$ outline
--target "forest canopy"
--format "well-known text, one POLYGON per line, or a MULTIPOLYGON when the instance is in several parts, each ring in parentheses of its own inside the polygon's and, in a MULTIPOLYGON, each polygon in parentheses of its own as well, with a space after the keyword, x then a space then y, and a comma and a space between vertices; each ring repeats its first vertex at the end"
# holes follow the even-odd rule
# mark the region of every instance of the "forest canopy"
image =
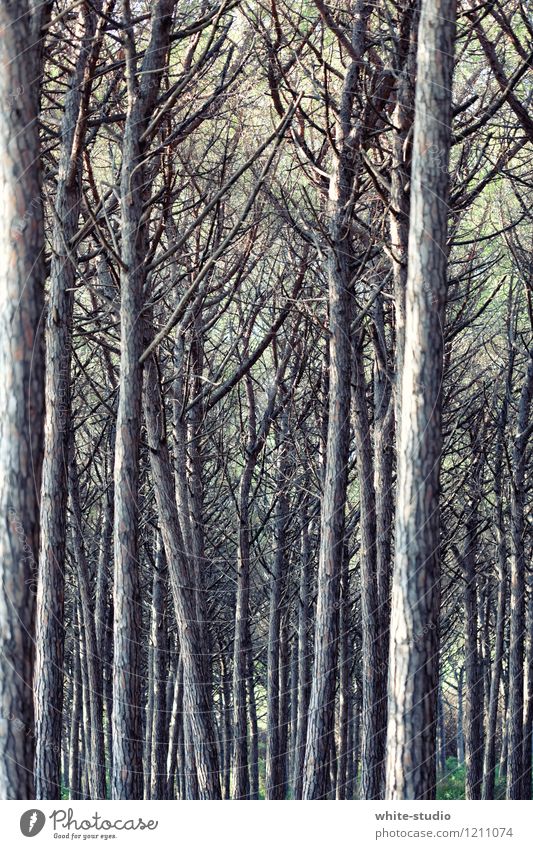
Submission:
POLYGON ((533 392, 532 13, 528 0, 153 0, 0 0, 0 799, 532 799, 533 626, 531 408, 533 392))

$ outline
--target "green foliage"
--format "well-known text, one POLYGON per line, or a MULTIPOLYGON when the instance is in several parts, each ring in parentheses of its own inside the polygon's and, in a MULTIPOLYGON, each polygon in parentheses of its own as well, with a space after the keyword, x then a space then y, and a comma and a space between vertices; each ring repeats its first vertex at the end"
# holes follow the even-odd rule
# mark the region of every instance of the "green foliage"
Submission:
MULTIPOLYGON (((442 800, 460 800, 465 798, 465 768, 464 764, 459 766, 456 758, 449 757, 446 761, 447 771, 445 775, 440 777, 438 781, 437 792, 437 799, 442 800)), ((505 800, 506 783, 505 778, 499 775, 499 769, 497 766, 494 799, 505 800)))

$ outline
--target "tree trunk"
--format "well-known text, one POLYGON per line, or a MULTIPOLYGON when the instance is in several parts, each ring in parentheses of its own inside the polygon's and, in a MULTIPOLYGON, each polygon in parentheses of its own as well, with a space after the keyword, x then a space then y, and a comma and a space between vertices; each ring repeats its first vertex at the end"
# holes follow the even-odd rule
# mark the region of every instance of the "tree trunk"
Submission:
POLYGON ((151 641, 153 652, 153 715, 148 718, 152 724, 150 773, 151 777, 150 799, 166 799, 166 757, 168 749, 168 725, 166 713, 168 662, 168 647, 166 605, 167 569, 164 548, 159 540, 153 581, 152 602, 152 628, 151 641))
MULTIPOLYGON (((1 1, 0 6, 0 64, 2 68, 0 79, 0 183, 2 189, 2 211, 0 226, 0 512, 1 519, 0 540, 0 799, 31 799, 34 795, 34 712, 33 703, 34 621, 37 553, 39 545, 39 496, 42 460, 44 365, 41 328, 45 272, 43 221, 41 194, 39 134, 37 116, 39 83, 40 29, 32 34, 33 24, 27 2, 1 1)), ((61 727, 59 722, 59 752, 61 727)))
POLYGON ((307 730, 309 694, 310 688, 310 669, 308 632, 310 619, 311 552, 310 547, 308 508, 308 499, 304 498, 300 511, 300 577, 298 603, 298 691, 297 704, 298 708, 296 737, 293 772, 293 794, 295 799, 302 799, 303 771, 307 730))
POLYGON ((75 255, 71 246, 78 227, 82 189, 82 153, 91 83, 92 64, 89 60, 96 28, 97 15, 94 9, 83 4, 78 11, 75 39, 79 47, 66 98, 61 127, 61 148, 52 242, 50 289, 46 327, 46 407, 45 440, 41 500, 41 541, 39 565, 39 587, 36 634, 36 751, 35 774, 37 798, 60 798, 59 746, 62 715, 64 637, 63 620, 69 452, 71 408, 70 399, 73 298, 76 275, 75 255))
POLYGON ((289 521, 289 506, 287 490, 288 480, 288 455, 287 436, 288 420, 286 412, 283 416, 278 456, 277 480, 276 484, 277 496, 275 522, 275 548, 270 589, 269 625, 267 655, 267 732, 266 755, 266 778, 265 795, 267 800, 282 798, 283 783, 282 778, 280 688, 281 673, 280 664, 280 633, 282 580, 287 568, 287 533, 289 521))
POLYGON ((343 88, 337 132, 337 154, 330 183, 330 234, 331 244, 328 271, 329 311, 329 389, 326 458, 321 511, 318 587, 314 642, 314 658, 304 765, 302 795, 304 799, 325 799, 329 788, 328 764, 331 741, 334 730, 335 686, 338 640, 338 608, 345 522, 345 511, 350 435, 349 421, 350 413, 352 291, 351 247, 349 233, 353 177, 353 155, 351 131, 352 112, 358 76, 357 64, 352 61, 346 73, 343 88))
POLYGON ((115 457, 114 576, 114 618, 113 755, 112 795, 114 799, 136 799, 142 796, 142 741, 140 693, 141 689, 139 649, 140 639, 140 594, 138 568, 138 494, 142 383, 141 357, 145 335, 143 331, 143 289, 146 277, 147 227, 143 219, 143 206, 150 188, 145 168, 142 164, 145 144, 141 139, 153 112, 167 57, 174 0, 159 0, 153 8, 150 38, 144 55, 139 84, 137 78, 136 47, 129 3, 123 1, 127 94, 128 105, 123 139, 120 194, 121 228, 121 302, 120 306, 121 348, 120 378, 115 457))
POLYGON ((80 503, 79 484, 74 452, 74 445, 70 444, 69 477, 70 500, 73 519, 72 538, 77 570, 81 607, 81 619, 85 641, 90 713, 90 723, 89 727, 90 739, 89 780, 91 799, 106 799, 105 750, 103 716, 103 685, 102 666, 98 651, 95 620, 92 605, 92 592, 90 584, 89 569, 83 535, 82 511, 80 503))
POLYGON ((411 191, 404 368, 401 377, 401 418, 399 435, 394 577, 392 603, 386 796, 390 799, 434 799, 436 787, 435 732, 438 683, 438 638, 440 587, 438 495, 441 447, 441 388, 443 369, 443 332, 446 297, 448 168, 450 143, 451 99, 456 9, 455 0, 423 0, 418 37, 418 63, 411 191))
POLYGON ((533 354, 530 353, 528 365, 520 397, 512 459, 511 512, 511 559, 510 580, 511 592, 510 615, 509 682, 509 744, 507 794, 508 799, 524 799, 524 648, 525 618, 525 571, 526 563, 524 543, 525 529, 525 488, 526 456, 529 414, 533 392, 533 354))
POLYGON ((218 799, 221 795, 211 689, 203 676, 204 666, 201 658, 205 643, 202 638, 202 623, 198 621, 193 574, 186 559, 175 497, 174 478, 164 428, 164 413, 160 390, 160 380, 157 366, 153 358, 146 363, 144 387, 144 409, 151 470, 161 533, 165 549, 183 664, 184 696, 184 726, 185 738, 190 744, 194 759, 194 770, 191 765, 187 772, 188 779, 192 780, 194 771, 197 775, 198 787, 197 793, 201 799, 218 799))

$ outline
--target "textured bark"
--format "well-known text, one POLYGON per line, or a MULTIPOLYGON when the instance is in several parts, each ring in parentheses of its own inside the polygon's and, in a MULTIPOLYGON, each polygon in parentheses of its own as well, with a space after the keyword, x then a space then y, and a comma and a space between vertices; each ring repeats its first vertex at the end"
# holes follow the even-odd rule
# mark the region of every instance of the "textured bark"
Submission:
POLYGON ((83 534, 82 513, 80 501, 79 484, 73 444, 70 448, 71 456, 69 462, 69 479, 70 499, 73 521, 73 548, 76 561, 81 607, 81 619, 86 645, 86 659, 90 716, 89 732, 90 736, 90 748, 88 766, 90 797, 94 799, 106 799, 105 753, 103 716, 103 684, 102 667, 98 651, 95 621, 92 602, 92 592, 83 534))
POLYGON ((343 800, 347 798, 346 794, 348 781, 349 745, 349 705, 351 696, 350 687, 350 664, 351 660, 350 641, 350 612, 349 557, 346 545, 344 550, 341 580, 341 606, 339 624, 339 696, 338 719, 338 763, 336 780, 336 800, 343 800))
MULTIPOLYGON (((220 647, 221 669, 221 734, 222 748, 220 760, 222 771, 222 790, 224 799, 230 799, 231 755, 231 741, 232 737, 231 710, 231 674, 226 654, 224 650, 220 647)), ((253 682, 253 669, 252 671, 252 684, 253 682)))
MULTIPOLYGON (((169 745, 167 761, 167 798, 172 799, 176 798, 176 785, 177 783, 178 797, 182 799, 180 778, 177 774, 178 759, 178 755, 180 747, 180 740, 183 736, 183 663, 179 657, 174 685, 172 707, 169 731, 169 745)), ((183 764, 183 757, 179 761, 183 764)))
POLYGON ((259 800, 259 740, 258 721, 255 691, 253 648, 250 635, 248 639, 247 664, 247 691, 249 723, 249 768, 250 800, 259 800))
POLYGON ((308 710, 310 687, 310 667, 308 631, 311 617, 310 602, 311 558, 310 535, 308 512, 308 499, 304 498, 300 511, 300 577, 298 603, 298 695, 297 702, 298 706, 296 739, 294 757, 293 780, 293 794, 295 799, 302 799, 303 770, 307 732, 308 710))
POLYGON ((290 668, 291 646, 289 635, 288 610, 284 609, 282 616, 280 642, 280 736, 279 743, 280 773, 280 785, 279 798, 287 799, 289 770, 289 742, 291 697, 290 688, 290 668))
POLYGON ((439 687, 438 698, 438 707, 437 705, 438 715, 437 723, 438 729, 438 769, 443 777, 446 773, 446 735, 443 700, 441 687, 439 687))
MULTIPOLYGON (((38 501, 42 463, 44 362, 40 324, 43 310, 44 260, 44 242, 40 176, 37 108, 39 81, 40 32, 33 38, 28 3, 3 0, 0 4, 0 104, 0 200, 2 213, 0 221, 0 637, 0 799, 31 799, 34 794, 33 766, 34 756, 33 706, 34 624, 36 565, 39 542, 38 501)), ((61 725, 59 721, 58 760, 60 755, 61 725)))
POLYGON ((525 667, 526 673, 524 695, 524 710, 523 753, 524 764, 523 787, 523 797, 528 800, 532 798, 532 772, 533 744, 533 579, 530 572, 528 577, 529 595, 527 607, 526 628, 527 637, 525 667))
POLYGON ((246 658, 249 651, 248 639, 249 631, 250 557, 250 527, 249 504, 253 470, 256 458, 253 451, 256 440, 255 404, 251 382, 247 375, 246 382, 249 403, 248 416, 248 437, 246 462, 239 485, 237 579, 235 614, 235 625, 233 651, 233 747, 232 770, 232 795, 234 799, 247 799, 250 791, 249 782, 246 693, 246 658))
POLYGON ((201 623, 197 618, 196 598, 193 573, 186 559, 175 496, 174 478, 163 424, 164 420, 158 370, 152 358, 146 365, 144 385, 144 409, 151 469, 161 532, 169 570, 169 578, 178 630, 181 657, 183 662, 184 700, 184 719, 186 740, 190 741, 195 766, 190 765, 186 776, 190 780, 197 777, 197 790, 190 791, 202 799, 217 799, 221 797, 219 772, 211 688, 202 675, 204 667, 202 660, 203 646, 201 623))
POLYGON ((141 689, 139 649, 140 637, 140 594, 138 568, 138 496, 142 379, 141 357, 144 340, 142 312, 147 248, 146 222, 142 222, 143 206, 150 188, 142 161, 145 144, 142 139, 155 106, 159 84, 167 58, 174 0, 158 0, 152 10, 152 27, 141 70, 141 83, 137 82, 136 53, 129 3, 125 0, 123 7, 125 30, 127 94, 127 114, 125 123, 120 187, 121 241, 120 310, 121 344, 120 378, 115 453, 114 582, 113 757, 112 793, 113 799, 134 799, 142 797, 142 739, 140 693, 141 689))
POLYGON ((495 509, 495 528, 498 562, 498 597, 495 630, 494 656, 492 665, 488 713, 486 723, 486 732, 483 771, 483 799, 488 800, 494 798, 496 765, 496 737, 499 699, 504 647, 505 622, 508 588, 507 551, 502 493, 502 475, 504 451, 504 440, 508 417, 510 387, 513 365, 513 357, 511 355, 505 392, 498 418, 493 480, 495 509))
POLYGON ((435 797, 436 777, 435 773, 436 713, 438 682, 438 624, 440 592, 439 543, 439 477, 441 446, 441 387, 443 368, 443 328, 446 297, 448 166, 450 143, 451 101, 456 9, 455 0, 424 0, 418 35, 417 73, 411 195, 404 365, 401 381, 401 418, 398 445, 398 473, 396 514, 395 565, 392 605, 386 798, 392 799, 430 799, 435 797))
POLYGON ((384 768, 387 721, 387 661, 385 640, 388 634, 388 586, 383 588, 387 595, 387 599, 380 599, 379 592, 376 553, 376 495, 374 485, 374 469, 372 457, 372 443, 366 395, 366 384, 363 361, 362 339, 360 335, 354 343, 353 362, 353 415, 360 500, 360 536, 362 657, 363 674, 361 798, 366 799, 383 799, 385 774, 384 768))
POLYGON ((71 407, 70 399, 73 298, 76 276, 76 257, 71 245, 77 230, 80 212, 82 167, 81 151, 84 139, 92 66, 89 60, 98 16, 93 8, 83 3, 78 12, 75 33, 79 48, 66 97, 61 127, 61 149, 52 241, 50 285, 46 325, 46 404, 45 439, 41 499, 41 528, 36 637, 37 648, 35 677, 36 735, 35 781, 37 798, 60 798, 61 788, 59 760, 62 716, 64 636, 63 625, 69 450, 71 407))
POLYGON ((284 797, 283 792, 281 732, 282 725, 280 683, 283 672, 280 661, 280 635, 282 580, 287 567, 287 533, 289 521, 289 506, 286 488, 288 476, 287 415, 283 415, 280 442, 278 449, 278 465, 276 477, 277 500, 275 518, 275 548, 270 589, 269 625, 267 655, 267 722, 265 795, 267 799, 280 799, 284 797))
POLYGON ((150 799, 166 799, 166 757, 168 749, 168 725, 166 713, 167 691, 168 659, 166 603, 167 570, 164 547, 159 543, 153 581, 152 601, 151 643, 153 654, 152 662, 153 676, 153 712, 149 719, 151 724, 150 795, 150 799))
POLYGON ((353 140, 350 136, 352 111, 358 75, 356 63, 352 61, 345 76, 337 134, 337 155, 330 183, 330 229, 331 246, 328 271, 329 310, 329 390, 326 459, 321 514, 317 604, 314 641, 314 658, 305 754, 302 795, 304 799, 326 798, 329 786, 328 757, 334 726, 335 681, 337 662, 339 589, 344 536, 347 475, 350 435, 349 430, 351 363, 350 331, 353 307, 351 288, 351 247, 348 236, 353 182, 353 140))
POLYGON ((477 527, 476 510, 477 506, 474 501, 467 517, 465 532, 465 549, 461 559, 464 583, 465 634, 465 677, 466 691, 464 721, 465 769, 465 798, 475 800, 481 798, 482 781, 483 727, 483 682, 478 645, 478 626, 476 556, 476 543, 477 527))
POLYGON ((405 301, 407 277, 410 197, 409 189, 412 147, 411 138, 414 114, 417 31, 419 2, 404 0, 401 5, 402 13, 397 48, 398 66, 394 111, 392 117, 394 129, 392 152, 390 202, 390 240, 395 306, 396 357, 395 390, 396 425, 398 435, 401 415, 401 377, 403 370, 405 335, 405 301))
POLYGON ((248 372, 245 377, 245 383, 248 403, 246 445, 246 458, 239 485, 238 504, 237 586, 235 608, 235 623, 233 653, 233 749, 232 772, 232 799, 245 799, 249 797, 250 791, 248 752, 247 707, 246 685, 248 657, 250 649, 249 597, 250 591, 250 497, 254 467, 267 438, 271 424, 278 377, 270 394, 260 427, 258 427, 252 380, 248 372))
POLYGON ((75 630, 73 645, 72 692, 72 701, 70 721, 69 760, 69 775, 68 779, 69 799, 76 800, 81 798, 80 751, 80 729, 82 717, 82 687, 79 637, 75 630))
POLYGON ((525 616, 525 571, 526 563, 524 543, 525 531, 525 488, 526 454, 529 416, 533 393, 533 354, 530 353, 527 369, 520 395, 512 457, 511 513, 511 553, 510 586, 511 590, 510 613, 509 684, 509 741, 507 799, 524 799, 524 638, 526 621, 525 616))
POLYGON ((458 680, 457 695, 457 760, 459 766, 463 766, 465 762, 464 720, 464 666, 462 666, 459 672, 458 680))

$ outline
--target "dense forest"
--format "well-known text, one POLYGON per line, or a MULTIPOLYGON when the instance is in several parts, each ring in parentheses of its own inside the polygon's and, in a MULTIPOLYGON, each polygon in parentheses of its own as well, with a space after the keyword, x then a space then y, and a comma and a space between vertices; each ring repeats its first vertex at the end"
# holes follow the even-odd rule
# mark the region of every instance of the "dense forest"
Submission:
POLYGON ((533 736, 532 406, 533 394, 533 174, 533 7, 523 0, 0 0, 0 797, 6 799, 531 799, 533 736))

